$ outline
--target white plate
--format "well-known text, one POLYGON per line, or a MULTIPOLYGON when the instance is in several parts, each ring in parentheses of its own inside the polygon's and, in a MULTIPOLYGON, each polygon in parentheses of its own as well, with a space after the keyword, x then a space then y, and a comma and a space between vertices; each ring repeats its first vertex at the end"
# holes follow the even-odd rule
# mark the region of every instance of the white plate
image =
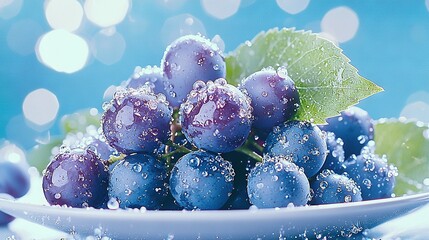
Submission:
POLYGON ((66 208, 55 206, 46 206, 16 202, 12 200, 0 199, 0 210, 16 217, 21 218, 49 227, 67 232, 76 232, 82 235, 94 235, 94 229, 102 230, 104 235, 116 239, 178 239, 210 239, 214 238, 229 239, 248 239, 261 238, 272 239, 282 237, 298 236, 337 235, 346 234, 375 226, 386 221, 404 214, 420 207, 429 202, 429 193, 409 196, 352 203, 274 209, 215 211, 154 211, 108 210, 66 208))

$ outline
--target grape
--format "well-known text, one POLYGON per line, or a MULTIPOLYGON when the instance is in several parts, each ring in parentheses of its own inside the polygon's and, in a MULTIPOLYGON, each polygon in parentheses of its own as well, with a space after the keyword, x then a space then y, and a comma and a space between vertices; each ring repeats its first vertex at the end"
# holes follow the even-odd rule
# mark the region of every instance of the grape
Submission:
POLYGON ((234 182, 234 188, 232 194, 229 198, 227 202, 223 207, 223 209, 229 209, 227 210, 238 209, 247 209, 251 206, 248 195, 247 190, 247 181, 248 175, 251 169, 255 167, 256 163, 254 159, 250 158, 246 155, 235 152, 230 152, 232 153, 227 153, 222 156, 231 162, 235 173, 234 182))
POLYGON ((188 35, 180 38, 175 41, 168 46, 161 62, 161 67, 166 77, 166 95, 172 106, 177 107, 183 102, 185 101, 187 95, 192 90, 192 86, 197 80, 206 81, 211 80, 213 81, 219 78, 225 78, 226 72, 226 68, 224 59, 217 45, 211 42, 207 39, 196 35, 188 35))
MULTIPOLYGON (((28 172, 24 171, 23 167, 22 167, 17 164, 7 161, 0 161, 0 191, 1 195, 6 194, 1 198, 18 198, 23 196, 29 191, 30 185, 30 177, 28 172)), ((5 225, 12 221, 15 218, 11 216, 0 211, 0 226, 5 225)))
POLYGON ((303 168, 308 178, 314 176, 321 168, 325 161, 327 152, 327 148, 324 134, 320 130, 317 126, 308 122, 290 121, 273 128, 273 130, 268 136, 264 150, 264 153, 270 156, 283 156, 288 160, 303 168))
POLYGON ((14 163, 7 161, 0 161, 0 193, 5 193, 10 195, 15 198, 19 198, 25 195, 29 191, 30 185, 30 177, 28 173, 20 166, 14 163))
POLYGON ((109 144, 120 152, 125 153, 141 152, 146 153, 152 153, 169 139, 170 131, 170 127, 172 116, 172 109, 169 107, 164 95, 161 94, 155 95, 148 86, 137 89, 128 89, 128 91, 120 91, 116 92, 114 98, 111 102, 104 105, 103 107, 105 111, 102 117, 102 129, 106 139, 109 144))
POLYGON ((301 206, 306 205, 310 196, 310 191, 309 182, 303 171, 299 169, 297 165, 288 161, 282 157, 278 157, 274 158, 265 158, 263 162, 256 164, 256 167, 251 170, 248 179, 248 184, 247 189, 250 201, 253 204, 259 208, 287 207, 290 203, 296 206, 301 206))
POLYGON ((343 168, 344 168, 343 164, 345 160, 343 147, 343 143, 342 139, 338 138, 336 138, 334 133, 330 132, 327 132, 326 136, 326 141, 328 152, 325 162, 321 169, 321 171, 325 169, 333 170, 335 173, 339 173, 343 172, 343 168))
POLYGON ((362 201, 361 192, 358 187, 354 181, 345 176, 334 173, 332 170, 324 170, 317 175, 315 179, 311 183, 311 189, 313 196, 310 204, 314 205, 336 203, 342 203, 362 201))
POLYGON ((202 151, 197 151, 186 154, 176 163, 171 172, 170 181, 170 189, 173 196, 179 205, 187 209, 199 209, 204 210, 215 209, 219 209, 225 204, 232 192, 233 188, 233 183, 235 174, 231 164, 218 155, 202 151))
POLYGON ((198 81, 194 84, 194 88, 189 95, 187 101, 181 106, 180 111, 182 131, 188 140, 198 148, 213 152, 229 152, 241 146, 245 141, 250 133, 252 120, 252 110, 249 98, 235 87, 226 83, 225 79, 218 79, 214 82, 208 81, 206 85, 203 81, 198 81))
POLYGON ((115 166, 110 175, 109 188, 109 199, 114 198, 117 200, 121 208, 139 208, 144 207, 147 209, 159 209, 162 202, 166 199, 168 187, 167 169, 166 166, 150 155, 140 154, 132 154, 123 159, 115 166))
POLYGON ((285 68, 281 67, 276 71, 272 68, 266 68, 251 75, 242 82, 241 88, 248 94, 251 99, 251 104, 253 108, 253 112, 254 118, 253 127, 260 129, 271 129, 275 126, 292 118, 298 110, 300 101, 298 92, 292 79, 288 76, 285 68))
POLYGON ((87 149, 72 149, 74 150, 65 149, 55 156, 53 160, 48 165, 43 175, 43 189, 46 200, 52 205, 65 205, 73 207, 99 207, 103 205, 107 198, 107 194, 108 180, 109 176, 107 167, 101 159, 93 152, 87 149))
POLYGON ((345 163, 345 175, 354 180, 358 185, 362 193, 362 200, 368 200, 384 198, 388 198, 392 196, 395 183, 395 178, 397 175, 397 170, 394 166, 388 165, 386 156, 380 157, 372 153, 366 153, 358 156, 352 155, 345 163))
POLYGON ((336 117, 329 118, 326 120, 328 124, 319 126, 322 130, 335 133, 336 137, 343 139, 344 144, 343 146, 345 154, 345 159, 349 158, 352 154, 359 155, 362 149, 370 140, 374 139, 374 132, 373 123, 371 118, 367 112, 357 107, 350 107, 350 108, 342 112, 340 116, 336 117))
POLYGON ((65 145, 71 148, 89 148, 95 153, 103 160, 108 160, 111 154, 116 154, 116 150, 107 144, 104 137, 101 133, 101 129, 97 129, 98 128, 92 125, 86 127, 86 132, 68 133, 63 141, 63 145, 65 145))
POLYGON ((161 93, 165 95, 168 101, 172 97, 165 92, 166 82, 163 71, 159 67, 155 66, 147 66, 143 68, 141 67, 135 67, 134 73, 131 77, 126 83, 126 88, 132 88, 136 89, 145 85, 148 84, 149 86, 156 94, 161 93))

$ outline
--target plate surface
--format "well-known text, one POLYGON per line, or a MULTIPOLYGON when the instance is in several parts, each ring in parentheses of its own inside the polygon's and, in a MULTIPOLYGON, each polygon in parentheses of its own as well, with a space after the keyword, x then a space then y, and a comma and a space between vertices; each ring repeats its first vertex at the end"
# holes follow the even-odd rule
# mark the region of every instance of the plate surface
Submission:
POLYGON ((18 218, 22 218, 45 226, 67 232, 75 232, 81 235, 94 235, 94 229, 103 230, 103 235, 116 239, 210 239, 214 238, 229 239, 252 239, 256 238, 269 239, 295 236, 308 237, 327 234, 340 236, 375 226, 386 221, 404 214, 420 207, 429 202, 429 193, 409 196, 352 203, 301 207, 294 207, 275 209, 261 209, 222 211, 147 211, 129 210, 83 209, 54 206, 46 206, 16 202, 12 200, 0 199, 0 210, 18 218))

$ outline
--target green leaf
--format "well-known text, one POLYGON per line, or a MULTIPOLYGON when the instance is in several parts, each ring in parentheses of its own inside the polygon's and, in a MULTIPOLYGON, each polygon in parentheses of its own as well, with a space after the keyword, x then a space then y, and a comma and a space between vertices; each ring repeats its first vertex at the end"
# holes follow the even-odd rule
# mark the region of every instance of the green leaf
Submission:
POLYGON ((405 194, 423 192, 429 190, 428 182, 429 178, 429 126, 419 122, 391 119, 390 120, 382 119, 375 126, 376 154, 386 154, 390 163, 393 163, 398 169, 399 174, 396 180, 395 194, 399 196, 405 194), (426 184, 423 184, 424 179, 426 184))
POLYGON ((380 87, 359 75, 356 68, 349 64, 350 60, 342 54, 342 50, 329 41, 313 33, 284 28, 280 30, 274 29, 259 34, 251 41, 241 45, 226 57, 227 73, 226 78, 230 84, 238 85, 242 79, 263 68, 271 66, 275 68, 281 66, 286 66, 290 77, 294 80, 300 94, 301 106, 295 118, 299 120, 315 121, 313 123, 325 123, 325 118, 337 115, 343 110, 365 98, 383 90, 380 87))
POLYGON ((35 167, 41 172, 46 168, 50 161, 52 156, 52 150, 54 147, 58 147, 62 144, 63 138, 61 137, 54 137, 52 138, 51 138, 50 142, 46 144, 39 144, 34 147, 28 152, 27 157, 28 162, 30 165, 35 167))
POLYGON ((69 133, 86 132, 86 128, 91 125, 93 125, 97 127, 97 129, 100 125, 100 121, 101 117, 99 113, 95 113, 89 109, 84 109, 86 110, 81 110, 77 112, 73 113, 69 115, 64 115, 61 120, 61 126, 65 134, 69 133))

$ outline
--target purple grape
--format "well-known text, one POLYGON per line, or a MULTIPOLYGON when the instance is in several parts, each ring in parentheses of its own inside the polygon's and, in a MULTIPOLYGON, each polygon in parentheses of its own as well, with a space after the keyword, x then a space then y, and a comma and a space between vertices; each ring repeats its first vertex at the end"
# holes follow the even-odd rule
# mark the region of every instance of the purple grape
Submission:
POLYGON ((160 94, 155 95, 149 87, 145 86, 138 89, 121 90, 115 93, 114 99, 109 103, 103 105, 104 113, 102 117, 102 128, 104 136, 109 144, 120 152, 127 153, 139 152, 152 154, 164 143, 170 138, 170 126, 172 118, 172 110, 169 106, 164 95, 160 94))
POLYGON ((0 193, 5 193, 10 195, 15 198, 19 198, 25 195, 29 191, 30 185, 30 177, 28 173, 23 168, 23 167, 11 162, 7 161, 0 161, 0 193))
POLYGON ((165 90, 167 85, 166 82, 163 71, 159 67, 155 66, 147 66, 143 68, 139 66, 135 68, 134 73, 128 81, 127 80, 126 87, 128 88, 132 88, 136 89, 145 85, 147 83, 150 87, 156 94, 161 93, 165 95, 168 101, 169 99, 169 95, 167 95, 165 90))
POLYGON ((98 155, 103 160, 108 160, 111 155, 117 154, 116 150, 108 145, 109 144, 105 141, 105 137, 101 133, 101 129, 97 129, 97 127, 91 125, 86 128, 86 132, 68 133, 63 141, 63 145, 65 145, 71 148, 81 148, 83 149, 88 148, 98 155))
POLYGON ((335 133, 336 137, 343 139, 344 144, 343 146, 345 154, 345 159, 349 158, 352 154, 359 155, 362 149, 370 140, 374 139, 374 130, 373 123, 371 118, 367 112, 357 107, 350 107, 350 108, 342 112, 340 116, 329 118, 326 120, 328 124, 319 126, 321 130, 335 133))
POLYGON ((232 151, 242 145, 245 141, 250 133, 252 120, 252 108, 250 105, 250 99, 237 88, 226 83, 225 79, 218 79, 214 82, 208 81, 206 85, 203 81, 198 81, 194 84, 194 88, 189 95, 186 102, 180 108, 182 131, 188 140, 198 148, 213 152, 223 153, 232 151))
POLYGON ((65 205, 73 207, 100 207, 107 201, 108 177, 109 179, 108 168, 100 158, 93 152, 89 150, 77 149, 70 150, 62 147, 63 150, 49 163, 43 175, 43 190, 46 200, 52 205, 65 205))
MULTIPOLYGON (((27 171, 25 171, 23 167, 17 164, 7 161, 0 161, 0 193, 6 195, 1 198, 18 198, 23 196, 29 191, 30 185, 30 177, 27 171)), ((0 211, 0 226, 5 225, 12 221, 15 218, 11 216, 0 211)))
POLYGON ((254 110, 253 111, 254 118, 253 127, 260 129, 270 129, 275 126, 292 118, 297 112, 300 103, 299 94, 292 79, 287 74, 285 67, 280 67, 277 71, 270 67, 271 68, 266 68, 251 75, 243 80, 241 87, 248 94, 252 101, 251 104, 254 110))
POLYGON ((346 160, 345 164, 344 174, 355 181, 361 190, 363 200, 368 200, 384 198, 388 198, 392 196, 396 181, 395 177, 398 175, 397 168, 388 164, 386 156, 381 157, 371 152, 364 151, 361 155, 357 156, 353 155, 348 159, 346 160))
POLYGON ((165 200, 167 195, 168 184, 167 167, 152 156, 144 154, 133 154, 128 156, 117 164, 111 172, 109 184, 109 198, 115 198, 118 200, 120 208, 137 208, 144 207, 148 209, 159 209, 165 200))
POLYGON ((226 72, 226 68, 224 59, 217 45, 211 42, 207 39, 203 37, 195 35, 187 35, 176 40, 167 47, 160 65, 166 77, 166 91, 167 98, 173 107, 178 107, 181 103, 185 101, 187 95, 192 90, 192 86, 197 80, 206 81, 211 80, 213 81, 219 78, 225 78, 226 72))
POLYGON ((335 134, 331 132, 327 132, 326 135, 326 141, 328 152, 326 159, 321 169, 321 171, 325 170, 326 169, 332 170, 336 173, 342 173, 343 171, 345 158, 344 156, 343 143, 342 139, 338 138, 336 138, 335 134))
POLYGON ((185 155, 176 163, 171 172, 170 181, 170 187, 171 193, 179 205, 189 210, 193 209, 210 210, 220 209, 226 202, 231 194, 233 187, 234 176, 235 174, 231 164, 218 155, 202 151, 191 152, 185 155))
POLYGON ((302 169, 293 163, 288 161, 282 157, 277 157, 273 158, 264 158, 263 163, 257 163, 255 167, 249 172, 247 189, 250 201, 250 202, 260 208, 286 207, 291 203, 295 206, 302 206, 307 204, 310 196, 310 188, 308 180, 302 169))
POLYGON ((310 204, 315 205, 323 204, 340 203, 344 203, 362 201, 361 191, 356 183, 351 179, 343 175, 336 174, 331 170, 324 170, 316 176, 313 180, 310 185, 313 196, 310 204))
POLYGON ((289 121, 274 127, 272 132, 268 136, 264 150, 264 154, 274 157, 277 156, 283 156, 290 161, 303 168, 306 175, 309 178, 318 173, 325 161, 327 152, 327 148, 324 134, 320 130, 317 126, 308 122, 293 121, 289 121))

